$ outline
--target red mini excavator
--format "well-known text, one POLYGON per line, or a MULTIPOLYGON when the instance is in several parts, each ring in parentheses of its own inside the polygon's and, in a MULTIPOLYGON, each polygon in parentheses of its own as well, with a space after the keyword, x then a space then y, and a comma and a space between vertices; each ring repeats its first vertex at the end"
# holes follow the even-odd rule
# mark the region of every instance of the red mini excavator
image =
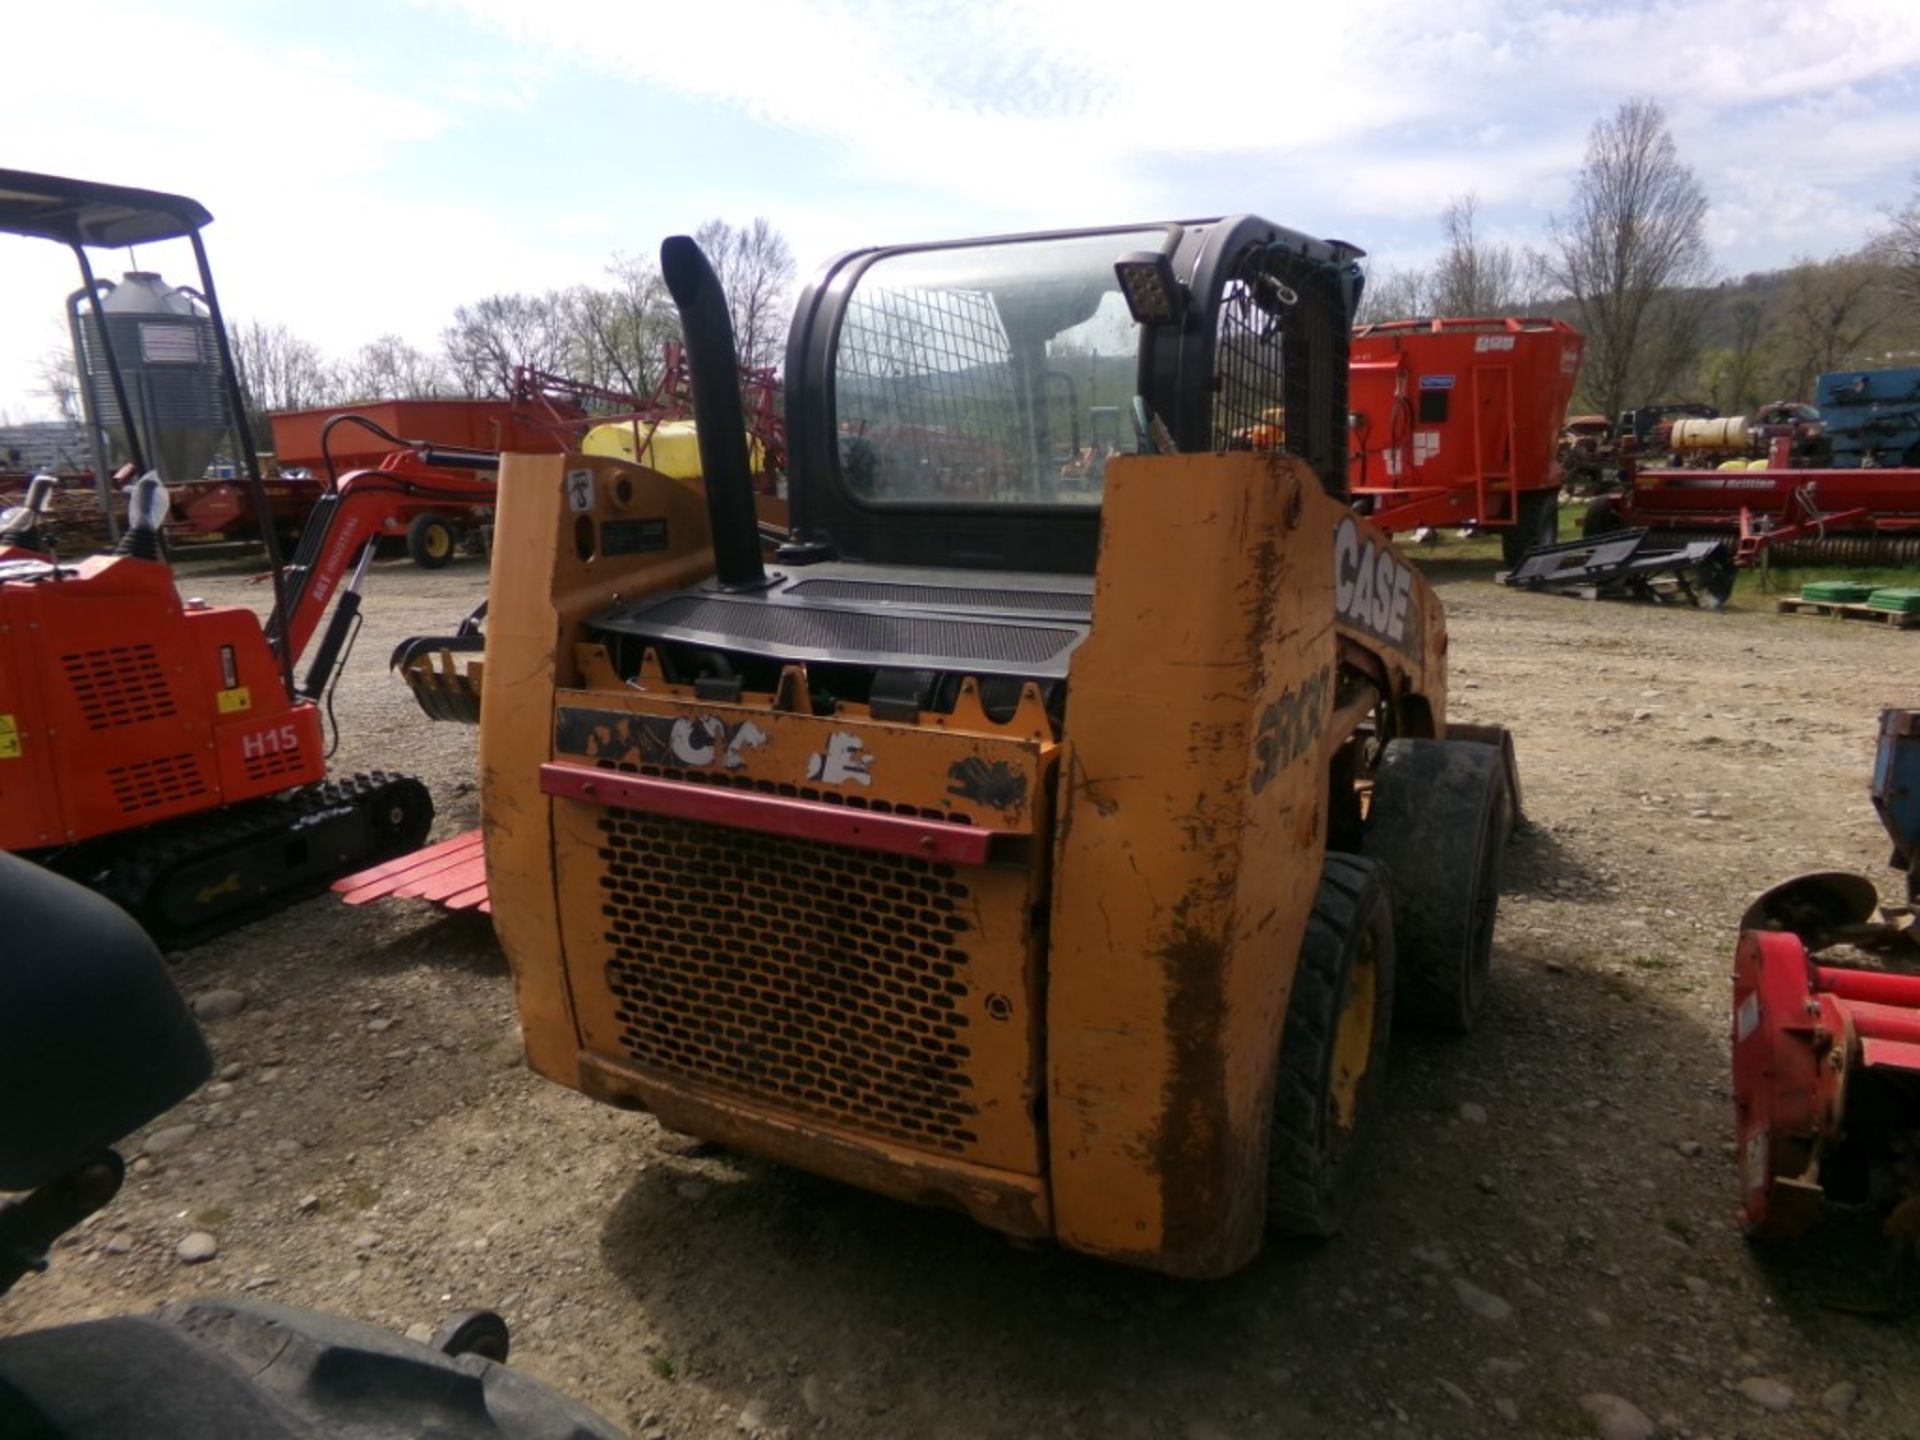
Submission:
MULTIPOLYGON (((0 850, 19 852, 96 888, 136 915, 164 944, 190 944, 324 886, 340 874, 413 849, 423 842, 433 816, 431 796, 417 779, 378 773, 328 779, 321 708, 358 619, 358 588, 372 555, 379 513, 413 482, 381 471, 349 476, 327 497, 291 566, 281 569, 272 527, 263 527, 278 602, 265 630, 252 611, 181 598, 159 536, 169 503, 161 477, 146 467, 161 442, 130 422, 118 436, 136 471, 127 532, 114 552, 71 563, 55 557, 40 512, 52 487, 35 486, 26 504, 0 518, 0 850), (292 666, 331 601, 335 610, 305 681, 296 685, 292 666)), ((211 215, 186 197, 0 170, 0 232, 65 242, 77 255, 89 295, 97 290, 87 250, 186 239, 194 249, 229 421, 260 516, 267 515, 256 456, 200 234, 211 215)), ((95 326, 120 417, 134 415, 112 324, 95 326)), ((137 341, 145 357, 169 354, 166 316, 143 322, 137 341)))

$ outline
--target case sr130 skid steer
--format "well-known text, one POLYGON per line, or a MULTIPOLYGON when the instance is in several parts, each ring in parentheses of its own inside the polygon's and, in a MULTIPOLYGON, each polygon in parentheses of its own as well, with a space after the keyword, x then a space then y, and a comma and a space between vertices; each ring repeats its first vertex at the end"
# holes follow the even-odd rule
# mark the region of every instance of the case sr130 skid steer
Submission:
POLYGON ((907 1200, 957 1208, 989 1226, 1181 1276, 1219 1276, 1250 1260, 1268 1229, 1326 1235, 1339 1227, 1380 1097, 1391 1016, 1466 1029, 1484 999, 1503 845, 1518 800, 1504 731, 1463 738, 1445 723, 1446 632, 1440 604, 1382 533, 1345 503, 1347 342, 1358 251, 1244 218, 866 250, 835 260, 801 296, 786 359, 794 532, 768 567, 757 534, 724 296, 698 247, 677 236, 661 250, 693 368, 705 486, 596 456, 508 456, 503 464, 482 707, 483 820, 494 924, 513 965, 530 1064, 550 1079, 718 1142, 907 1200), (1091 438, 1115 408, 1133 417, 1140 454, 1091 438))

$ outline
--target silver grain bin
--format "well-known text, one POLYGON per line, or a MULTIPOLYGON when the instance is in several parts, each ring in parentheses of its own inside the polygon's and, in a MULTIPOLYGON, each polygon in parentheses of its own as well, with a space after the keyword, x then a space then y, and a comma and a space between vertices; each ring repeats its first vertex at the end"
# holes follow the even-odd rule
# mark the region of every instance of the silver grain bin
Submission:
POLYGON ((99 297, 91 303, 84 290, 70 298, 69 309, 78 371, 91 416, 127 454, 126 419, 117 400, 99 326, 103 324, 120 369, 128 407, 148 464, 167 482, 199 478, 227 435, 229 419, 213 322, 204 303, 193 292, 168 285, 157 273, 130 272, 118 283, 98 280, 99 297))

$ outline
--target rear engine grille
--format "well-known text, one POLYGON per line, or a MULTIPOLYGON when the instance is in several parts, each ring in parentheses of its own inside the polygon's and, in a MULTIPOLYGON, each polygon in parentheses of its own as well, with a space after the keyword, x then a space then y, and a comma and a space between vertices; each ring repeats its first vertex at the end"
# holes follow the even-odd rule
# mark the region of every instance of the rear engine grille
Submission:
POLYGON ((106 778, 123 813, 137 813, 207 794, 209 789, 198 759, 190 752, 131 763, 107 769, 106 778))
POLYGON ((967 954, 959 948, 969 890, 952 868, 916 859, 810 844, 644 814, 609 814, 601 818, 607 984, 615 1000, 625 1053, 649 1067, 883 1138, 931 1149, 960 1153, 977 1142, 972 1055, 966 1040, 967 954))
POLYGON ((61 661, 76 702, 91 729, 98 731, 174 716, 177 709, 153 644, 134 645, 63 654, 61 661))

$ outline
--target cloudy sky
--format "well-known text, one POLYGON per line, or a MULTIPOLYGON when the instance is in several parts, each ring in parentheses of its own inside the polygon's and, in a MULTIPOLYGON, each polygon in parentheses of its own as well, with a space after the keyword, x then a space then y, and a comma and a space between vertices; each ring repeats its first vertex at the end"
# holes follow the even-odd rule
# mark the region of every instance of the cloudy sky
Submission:
MULTIPOLYGON (((1911 0, 1702 0, 1695 3, 1349 0, 1333 6, 1205 0, 1148 6, 1128 0, 674 0, 333 0, 325 6, 265 0, 54 0, 14 7, 5 27, 6 133, 0 165, 185 192, 216 215, 206 239, 230 315, 281 323, 337 355, 387 331, 431 347, 455 305, 490 293, 594 282, 614 252, 643 253, 706 218, 766 216, 789 236, 804 273, 839 249, 874 242, 1248 211, 1362 245, 1382 264, 1420 263, 1436 249, 1436 214, 1454 194, 1478 192, 1484 226, 1500 238, 1534 241, 1566 199, 1590 125, 1630 95, 1658 97, 1712 199, 1711 237, 1721 268, 1733 275, 1856 246, 1920 173, 1920 2, 1911 0)), ((63 340, 62 303, 77 282, 70 258, 50 245, 0 237, 0 414, 34 416, 34 359, 63 340)), ((181 284, 191 262, 160 250, 136 258, 181 284)), ((121 254, 95 261, 104 274, 131 268, 121 254)))

